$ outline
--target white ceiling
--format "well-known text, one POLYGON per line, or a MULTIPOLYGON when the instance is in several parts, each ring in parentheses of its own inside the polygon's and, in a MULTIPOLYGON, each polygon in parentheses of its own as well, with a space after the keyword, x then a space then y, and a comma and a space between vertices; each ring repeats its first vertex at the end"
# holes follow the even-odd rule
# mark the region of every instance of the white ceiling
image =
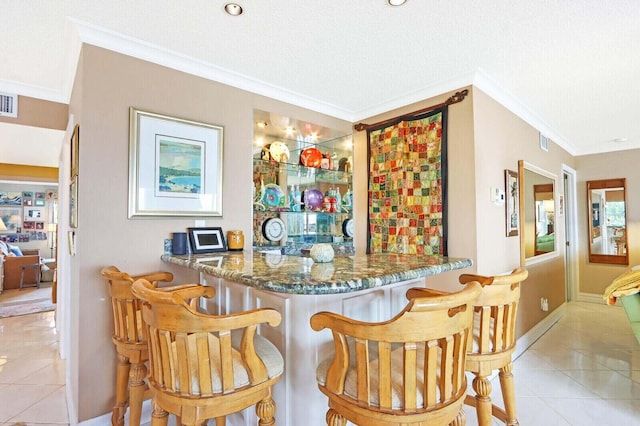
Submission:
MULTIPOLYGON (((381 112, 473 83, 575 155, 640 147, 640 43, 640 3, 636 0, 527 0, 410 0, 402 7, 389 7, 384 0, 239 0, 246 13, 236 18, 223 13, 224 0, 109 0, 31 0, 0 0, 3 24, 0 48, 0 91, 68 103, 80 43, 84 42, 118 51, 355 122, 381 112)), ((0 127, 0 162, 5 162, 7 137, 4 126, 0 127)), ((47 135, 35 134, 36 138, 62 140, 61 131, 47 135)), ((18 135, 11 135, 12 148, 18 135)), ((51 161, 57 165, 57 151, 51 161)))

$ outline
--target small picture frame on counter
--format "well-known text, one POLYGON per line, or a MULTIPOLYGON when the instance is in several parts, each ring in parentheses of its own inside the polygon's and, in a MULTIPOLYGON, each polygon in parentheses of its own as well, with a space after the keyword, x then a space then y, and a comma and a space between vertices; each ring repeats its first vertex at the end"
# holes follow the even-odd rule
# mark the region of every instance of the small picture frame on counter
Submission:
POLYGON ((227 244, 221 227, 210 227, 206 228, 188 228, 189 237, 192 253, 196 254, 205 253, 220 252, 227 251, 227 244))

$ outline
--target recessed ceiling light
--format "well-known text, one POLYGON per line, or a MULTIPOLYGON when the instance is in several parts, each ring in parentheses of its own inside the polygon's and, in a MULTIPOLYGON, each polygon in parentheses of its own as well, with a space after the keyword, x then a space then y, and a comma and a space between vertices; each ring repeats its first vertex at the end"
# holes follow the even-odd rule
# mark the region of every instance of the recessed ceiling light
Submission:
POLYGON ((392 6, 400 6, 406 3, 407 0, 387 0, 387 3, 392 6))
POLYGON ((629 139, 626 138, 616 138, 609 141, 615 143, 620 143, 625 142, 629 139))
POLYGON ((225 12, 229 14, 229 15, 236 16, 240 15, 243 13, 243 9, 239 4, 235 3, 226 3, 224 7, 225 12))

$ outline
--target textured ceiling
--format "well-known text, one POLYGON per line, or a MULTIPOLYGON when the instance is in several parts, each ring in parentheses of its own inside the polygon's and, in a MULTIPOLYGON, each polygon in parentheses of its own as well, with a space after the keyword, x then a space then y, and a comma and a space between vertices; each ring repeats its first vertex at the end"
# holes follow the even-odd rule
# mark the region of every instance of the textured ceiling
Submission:
MULTIPOLYGON (((640 121, 636 116, 640 108, 640 3, 635 0, 596 1, 592 0, 532 0, 524 3, 511 0, 410 0, 402 7, 389 7, 384 0, 285 0, 239 1, 246 13, 236 18, 224 14, 222 0, 171 1, 167 0, 97 0, 41 1, 0 0, 0 10, 4 22, 0 46, 0 90, 67 103, 81 41, 136 56, 355 122, 363 118, 472 83, 502 103, 574 155, 640 147, 640 121)), ((0 145, 6 141, 0 128, 0 145)))

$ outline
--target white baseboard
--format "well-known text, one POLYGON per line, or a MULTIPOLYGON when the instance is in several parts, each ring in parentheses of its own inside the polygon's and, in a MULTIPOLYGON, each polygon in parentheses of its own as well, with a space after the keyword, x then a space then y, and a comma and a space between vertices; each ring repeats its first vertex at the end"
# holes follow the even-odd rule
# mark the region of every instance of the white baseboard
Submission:
POLYGON ((600 304, 606 304, 606 302, 603 298, 601 294, 586 293, 582 292, 578 292, 577 299, 577 301, 584 302, 600 304))

